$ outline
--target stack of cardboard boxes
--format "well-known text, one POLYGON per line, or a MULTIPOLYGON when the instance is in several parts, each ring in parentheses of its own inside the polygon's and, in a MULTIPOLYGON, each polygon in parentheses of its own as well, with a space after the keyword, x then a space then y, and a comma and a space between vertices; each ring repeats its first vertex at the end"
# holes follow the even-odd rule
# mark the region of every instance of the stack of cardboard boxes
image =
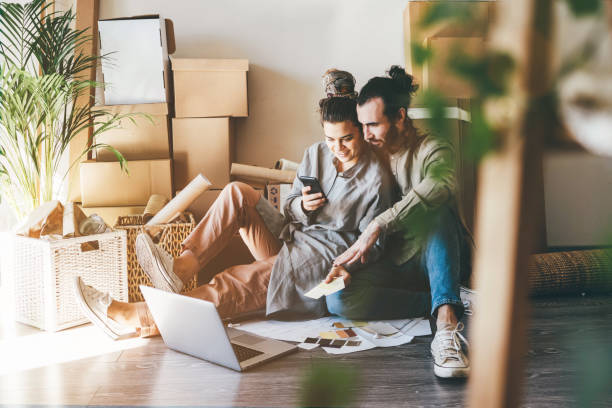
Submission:
MULTIPOLYGON (((200 196, 189 208, 198 222, 204 216, 221 191, 230 181, 230 169, 235 156, 235 136, 233 130, 233 117, 248 117, 247 86, 248 61, 235 59, 197 59, 172 57, 171 61, 174 87, 175 116, 172 120, 174 167, 174 183, 177 191, 182 189, 199 173, 205 175, 212 184, 211 188, 200 196)), ((253 262, 253 258, 239 235, 235 234, 227 247, 208 264, 200 274, 202 283, 229 266, 253 262)))
MULTIPOLYGON (((102 63, 102 80, 108 84, 104 90, 104 105, 99 107, 110 115, 128 115, 120 121, 118 126, 102 132, 95 139, 96 144, 107 144, 118 150, 128 162, 128 174, 122 171, 120 163, 113 152, 103 147, 95 149, 95 159, 80 163, 80 184, 82 207, 87 214, 98 213, 110 226, 114 225, 117 217, 123 215, 142 214, 150 196, 157 193, 171 199, 173 192, 171 154, 171 134, 169 126, 171 91, 169 85, 168 39, 174 37, 166 33, 167 22, 157 16, 143 18, 127 18, 99 21, 100 54, 109 56, 102 63)), ((100 131, 101 125, 97 125, 96 132, 100 131)))
MULTIPOLYGON (((230 180, 230 170, 235 150, 232 117, 248 117, 247 90, 248 60, 168 58, 175 51, 172 21, 160 19, 157 15, 99 21, 100 54, 109 56, 102 64, 102 79, 106 84, 102 109, 112 115, 131 115, 121 120, 120 125, 97 136, 95 143, 112 145, 128 160, 128 174, 123 172, 115 154, 104 147, 97 148, 95 159, 80 163, 80 183, 82 207, 87 214, 98 213, 111 227, 120 215, 142 214, 150 196, 156 193, 170 198, 200 173, 211 181, 212 187, 189 207, 198 222, 230 180)), ((228 247, 209 264, 200 276, 211 276, 232 265, 253 262, 253 257, 237 234, 228 247)))
POLYGON ((204 215, 223 187, 230 182, 230 168, 235 156, 235 142, 232 117, 248 117, 247 88, 248 61, 235 59, 209 59, 171 58, 174 83, 175 107, 175 117, 172 121, 173 135, 174 170, 174 182, 177 190, 183 189, 189 181, 199 173, 205 174, 213 186, 189 207, 198 221, 204 215))

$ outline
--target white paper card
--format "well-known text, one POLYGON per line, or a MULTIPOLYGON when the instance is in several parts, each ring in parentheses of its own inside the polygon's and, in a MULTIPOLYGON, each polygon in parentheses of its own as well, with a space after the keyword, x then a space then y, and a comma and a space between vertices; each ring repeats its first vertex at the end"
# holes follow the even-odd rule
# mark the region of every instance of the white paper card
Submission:
POLYGON ((328 284, 329 283, 322 282, 310 290, 309 292, 305 293, 305 296, 315 299, 319 299, 320 297, 329 295, 345 288, 344 281, 341 277, 338 277, 328 284))

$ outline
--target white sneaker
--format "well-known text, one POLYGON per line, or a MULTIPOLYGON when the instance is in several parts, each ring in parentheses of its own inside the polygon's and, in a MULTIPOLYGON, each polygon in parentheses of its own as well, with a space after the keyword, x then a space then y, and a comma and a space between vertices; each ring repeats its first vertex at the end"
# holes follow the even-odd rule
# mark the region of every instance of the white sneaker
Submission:
POLYGON ((104 293, 97 290, 91 286, 85 285, 80 276, 77 276, 74 281, 74 288, 77 301, 85 315, 89 318, 92 323, 101 329, 109 336, 114 339, 135 335, 136 331, 134 328, 123 325, 110 318, 107 314, 108 308, 112 301, 112 299, 108 293, 104 293))
POLYGON ((180 279, 173 271, 173 257, 154 243, 150 236, 146 233, 142 233, 137 236, 135 244, 136 253, 138 261, 144 272, 147 274, 155 288, 170 292, 179 293, 183 290, 184 284, 180 279))
POLYGON ((469 360, 464 352, 463 345, 467 348, 470 346, 465 338, 460 332, 464 327, 463 323, 459 322, 454 328, 450 326, 437 331, 431 344, 431 353, 434 359, 434 372, 436 376, 444 378, 461 377, 467 377, 470 371, 469 360))

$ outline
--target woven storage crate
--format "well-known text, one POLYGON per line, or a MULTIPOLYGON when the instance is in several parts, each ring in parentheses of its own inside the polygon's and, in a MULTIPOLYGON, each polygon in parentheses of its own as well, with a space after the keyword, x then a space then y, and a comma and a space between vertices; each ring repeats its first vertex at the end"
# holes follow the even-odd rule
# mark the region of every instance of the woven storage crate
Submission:
POLYGON ((49 241, 18 236, 12 236, 12 256, 10 266, 10 272, 15 308, 15 316, 17 321, 49 331, 55 331, 79 325, 89 321, 82 312, 76 301, 73 285, 75 276, 81 276, 85 283, 110 294, 114 299, 127 302, 128 296, 126 250, 126 234, 124 230, 82 237, 49 241))
MULTIPOLYGON (((144 231, 144 225, 143 215, 134 215, 130 216, 121 216, 118 218, 114 228, 127 231, 127 250, 128 280, 129 302, 135 302, 144 300, 140 290, 139 285, 152 286, 151 282, 140 266, 137 260, 135 248, 135 241, 138 234, 144 231)), ((190 222, 184 223, 161 224, 154 227, 162 230, 158 244, 174 258, 178 257, 182 250, 182 243, 195 227, 195 221, 193 215, 187 214, 190 222)), ((183 293, 194 289, 197 285, 197 274, 185 287, 183 293)))

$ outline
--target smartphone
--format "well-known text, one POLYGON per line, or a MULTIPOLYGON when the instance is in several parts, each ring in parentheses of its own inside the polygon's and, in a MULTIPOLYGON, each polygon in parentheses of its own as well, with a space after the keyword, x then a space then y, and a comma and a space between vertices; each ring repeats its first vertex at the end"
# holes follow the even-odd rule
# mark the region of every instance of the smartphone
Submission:
POLYGON ((310 190, 309 194, 323 193, 322 194, 325 199, 325 195, 320 184, 318 179, 315 177, 303 176, 299 176, 300 182, 301 180, 305 187, 306 186, 310 186, 310 190))

